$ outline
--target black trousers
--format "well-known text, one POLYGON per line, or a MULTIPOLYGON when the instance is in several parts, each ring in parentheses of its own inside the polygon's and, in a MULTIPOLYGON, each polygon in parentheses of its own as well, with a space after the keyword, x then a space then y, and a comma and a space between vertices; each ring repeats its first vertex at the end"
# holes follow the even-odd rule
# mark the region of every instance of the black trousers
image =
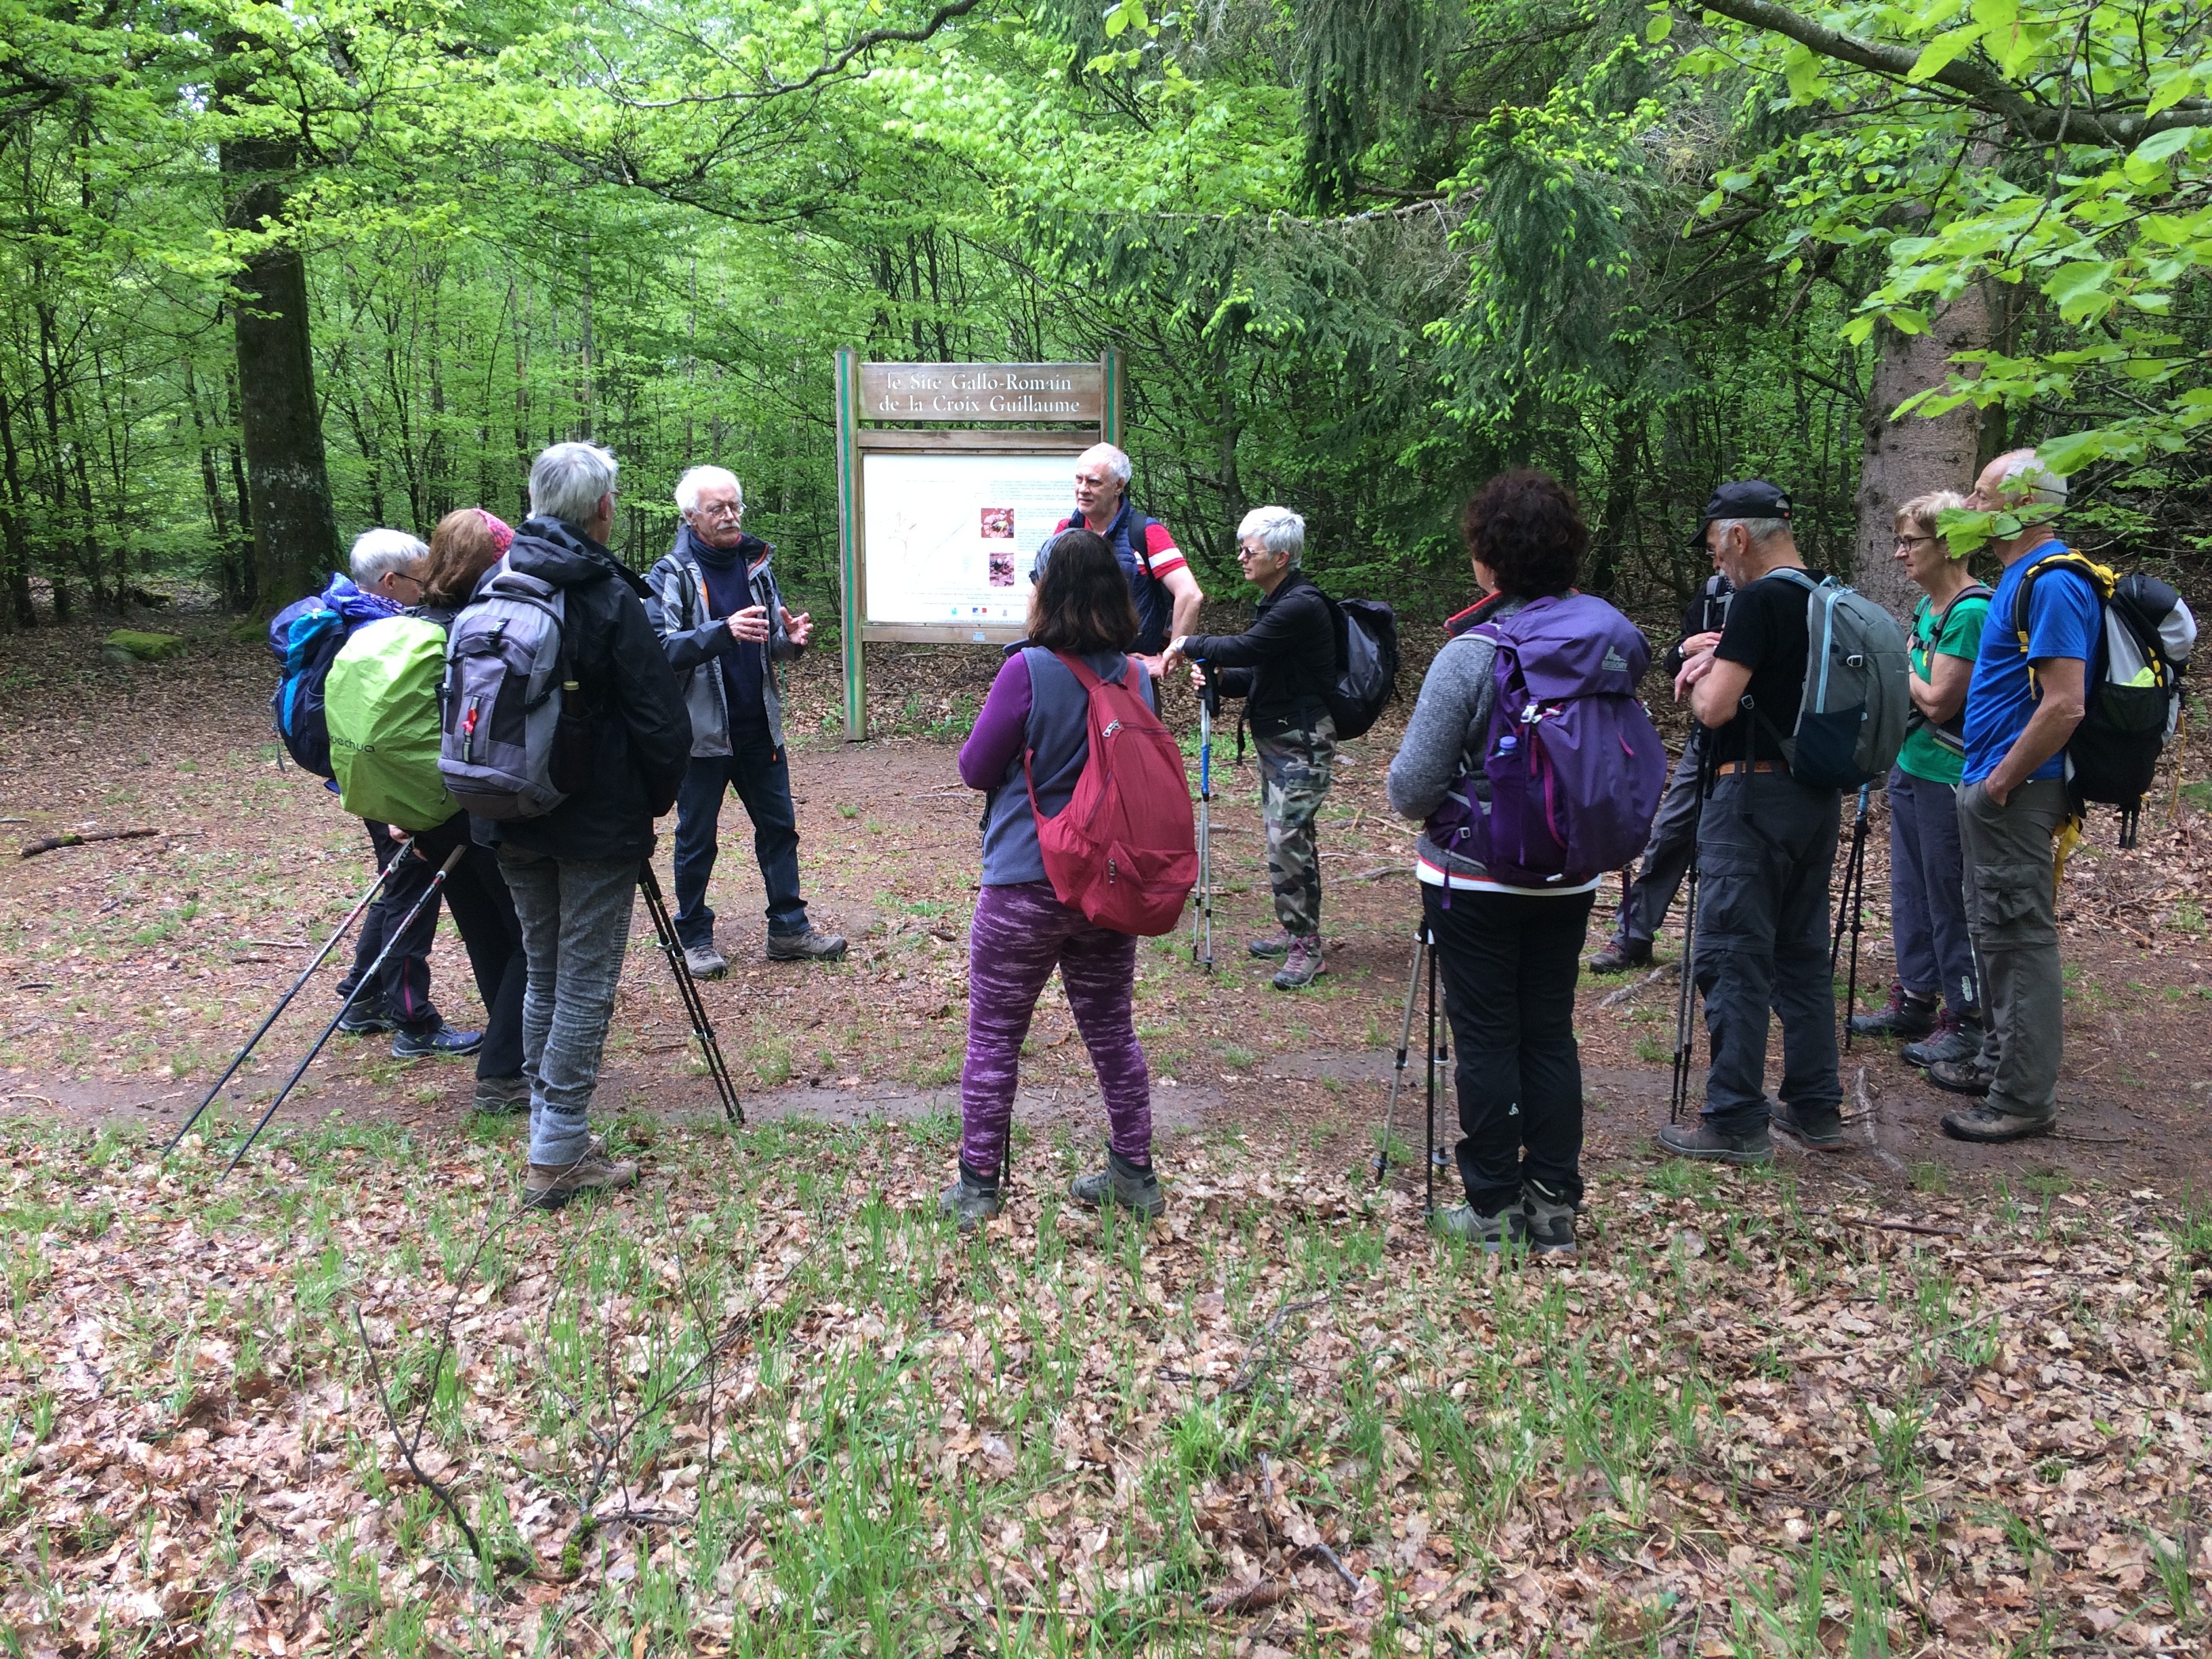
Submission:
POLYGON ((527 977, 521 930, 512 894, 494 851, 470 839, 470 822, 465 813, 458 813, 446 823, 416 837, 432 872, 460 844, 465 848, 461 860, 448 876, 442 893, 470 959, 472 975, 488 1015, 483 1044, 478 1052, 477 1074, 481 1079, 520 1076, 523 1068, 522 1008, 527 977))
MULTIPOLYGON (((410 1031, 436 1030, 442 1019, 430 996, 430 974, 428 959, 438 921, 439 904, 426 905, 384 963, 377 984, 366 988, 362 1000, 371 1006, 380 1000, 391 1018, 410 1031)), ((349 995, 384 949, 394 929, 428 885, 435 866, 412 858, 394 874, 362 917, 353 965, 337 987, 339 996, 349 995)), ((372 843, 378 870, 385 869, 403 849, 383 823, 362 820, 372 843)))
POLYGON ((1518 1200, 1526 1178, 1571 1201, 1582 1195, 1583 1094, 1578 1049, 1574 1033, 1574 990, 1595 894, 1524 896, 1423 886, 1425 914, 1440 969, 1447 1017, 1456 1050, 1455 1078, 1462 1133, 1455 1153, 1468 1204, 1489 1216, 1518 1200))

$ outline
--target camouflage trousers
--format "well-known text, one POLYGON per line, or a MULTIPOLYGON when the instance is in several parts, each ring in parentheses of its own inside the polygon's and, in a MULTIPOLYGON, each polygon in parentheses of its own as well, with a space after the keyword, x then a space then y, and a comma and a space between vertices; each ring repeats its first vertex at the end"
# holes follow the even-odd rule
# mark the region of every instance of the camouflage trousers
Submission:
POLYGON ((1322 892, 1316 826, 1316 816, 1332 783, 1335 746, 1334 723, 1325 714, 1313 726, 1254 738, 1261 773, 1270 882, 1277 919, 1286 934, 1294 939, 1313 937, 1320 932, 1322 892))

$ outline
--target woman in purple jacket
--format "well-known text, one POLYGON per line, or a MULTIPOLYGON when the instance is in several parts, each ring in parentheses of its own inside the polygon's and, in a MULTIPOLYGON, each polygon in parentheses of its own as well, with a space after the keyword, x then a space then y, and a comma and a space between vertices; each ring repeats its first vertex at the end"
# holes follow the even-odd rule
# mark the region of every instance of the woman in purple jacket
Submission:
POLYGON ((1096 926, 1057 899, 1044 866, 1036 825, 1066 807, 1088 758, 1088 695, 1060 656, 1074 655, 1101 679, 1151 692, 1145 668, 1125 653, 1139 630, 1127 583, 1107 541, 1081 528, 1058 535, 1031 596, 1026 644, 1009 652, 958 761, 964 782, 986 792, 981 884, 971 927, 968 1047, 962 1078, 963 1129, 958 1179, 943 1195, 941 1208, 967 1231, 999 1212, 1019 1055, 1038 996, 1056 967, 1100 1084, 1110 1124, 1105 1168, 1073 1182, 1071 1194, 1085 1205, 1116 1204, 1148 1220, 1165 1206, 1151 1162, 1149 1075, 1132 1019, 1137 939, 1096 926))

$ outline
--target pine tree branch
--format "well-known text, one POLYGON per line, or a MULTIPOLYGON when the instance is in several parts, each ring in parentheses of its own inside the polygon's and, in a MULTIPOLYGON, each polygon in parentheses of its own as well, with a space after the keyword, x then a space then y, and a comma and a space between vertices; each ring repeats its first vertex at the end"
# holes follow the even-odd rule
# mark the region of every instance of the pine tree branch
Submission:
MULTIPOLYGON (((2058 109, 2033 101, 1994 69, 1963 55, 1940 68, 1928 81, 1962 95, 1967 103, 2002 119, 2011 130, 2037 143, 2094 143, 2130 150, 2145 138, 2168 129, 2212 125, 2212 100, 2190 97, 2152 117, 2058 109)), ((1906 80, 1921 54, 1913 48, 1879 42, 1830 27, 1770 0, 1699 0, 1705 9, 1742 24, 1784 36, 1825 57, 1895 80, 1906 80)))

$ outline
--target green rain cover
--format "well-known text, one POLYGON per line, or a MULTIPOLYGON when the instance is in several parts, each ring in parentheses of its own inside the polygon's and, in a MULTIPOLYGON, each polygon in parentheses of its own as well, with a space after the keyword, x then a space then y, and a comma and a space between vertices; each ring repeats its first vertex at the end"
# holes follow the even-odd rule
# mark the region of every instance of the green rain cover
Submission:
POLYGON ((436 623, 417 617, 394 617, 358 628, 341 649, 329 671, 325 696, 335 781, 345 811, 365 819, 389 823, 412 833, 434 828, 460 810, 443 782, 439 766, 441 736, 439 690, 444 674, 447 635, 436 623))

